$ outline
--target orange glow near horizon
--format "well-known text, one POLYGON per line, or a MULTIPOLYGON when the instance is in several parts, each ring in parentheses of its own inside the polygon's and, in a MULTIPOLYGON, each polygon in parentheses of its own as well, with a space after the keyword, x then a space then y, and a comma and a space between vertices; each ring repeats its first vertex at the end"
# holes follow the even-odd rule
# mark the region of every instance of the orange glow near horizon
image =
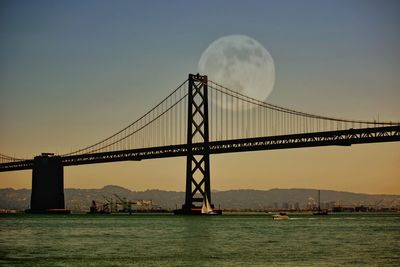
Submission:
MULTIPOLYGON (((374 194, 400 194, 400 143, 374 144, 354 145, 350 147, 331 147, 309 148, 238 153, 211 156, 211 181, 213 190, 248 189, 268 190, 274 188, 311 188, 374 194)), ((143 191, 147 189, 156 189, 178 191, 184 191, 185 183, 185 157, 178 158, 145 160, 138 162, 130 162, 99 164, 68 167, 64 167, 64 183, 66 188, 100 188, 106 185, 117 185, 136 191, 143 191)), ((31 188, 31 171, 18 171, 16 172, 0 173, 0 188, 31 188)))

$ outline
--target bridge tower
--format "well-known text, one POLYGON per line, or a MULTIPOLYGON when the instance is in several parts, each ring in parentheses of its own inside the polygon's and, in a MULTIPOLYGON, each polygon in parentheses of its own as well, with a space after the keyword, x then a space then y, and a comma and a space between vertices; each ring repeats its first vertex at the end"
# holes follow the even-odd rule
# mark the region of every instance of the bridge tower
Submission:
POLYGON ((33 161, 32 181, 31 202, 31 208, 25 212, 34 213, 68 213, 71 211, 65 209, 64 193, 63 170, 62 160, 60 156, 54 156, 50 153, 44 153, 40 156, 36 156, 33 161))
POLYGON ((187 148, 186 183, 185 202, 181 210, 177 210, 175 214, 201 214, 201 207, 203 202, 206 198, 211 204, 210 170, 209 139, 208 101, 208 81, 207 76, 189 74, 188 85, 188 101, 187 148), (201 150, 194 149, 193 143, 202 143, 203 146, 201 150), (200 205, 195 205, 195 203, 200 203, 200 205))

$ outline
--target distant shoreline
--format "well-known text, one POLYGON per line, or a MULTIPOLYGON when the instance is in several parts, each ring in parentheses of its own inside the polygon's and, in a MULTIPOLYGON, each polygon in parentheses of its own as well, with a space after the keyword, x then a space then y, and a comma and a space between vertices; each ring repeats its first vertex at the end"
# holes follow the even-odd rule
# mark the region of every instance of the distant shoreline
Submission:
MULTIPOLYGON (((266 190, 238 189, 240 190, 213 191, 211 195, 211 202, 217 208, 228 211, 263 211, 311 211, 317 207, 317 190, 313 189, 274 189, 266 190)), ((110 201, 118 202, 118 197, 133 201, 144 201, 145 205, 150 205, 165 210, 171 210, 180 208, 184 201, 184 192, 158 190, 134 191, 118 186, 109 185, 99 189, 74 189, 68 188, 64 190, 65 203, 65 207, 73 212, 88 212, 93 200, 97 203, 103 203, 110 201)), ((332 210, 340 207, 344 211, 372 211, 379 210, 383 211, 400 209, 400 195, 366 194, 328 190, 321 190, 321 209, 332 210)), ((30 205, 31 189, 18 189, 6 188, 0 190, 0 209, 21 210, 29 209, 30 205)), ((150 206, 141 208, 150 208, 150 206)))

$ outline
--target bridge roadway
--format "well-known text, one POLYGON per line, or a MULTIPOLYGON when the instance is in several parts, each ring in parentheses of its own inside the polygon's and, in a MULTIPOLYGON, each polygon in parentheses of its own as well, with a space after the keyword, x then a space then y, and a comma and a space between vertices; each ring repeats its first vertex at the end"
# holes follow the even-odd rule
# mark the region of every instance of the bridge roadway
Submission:
MULTIPOLYGON (((215 141, 209 142, 207 152, 207 144, 203 143, 196 143, 192 145, 191 153, 187 144, 145 148, 97 153, 67 156, 62 156, 62 162, 63 166, 68 166, 111 162, 124 161, 138 161, 148 159, 186 156, 189 153, 201 155, 206 153, 215 154, 280 149, 298 148, 324 146, 348 146, 355 144, 385 142, 400 141, 400 126, 382 127, 330 131, 309 133, 275 136, 215 141)), ((0 164, 0 172, 33 169, 33 159, 23 161, 4 163, 0 164)))

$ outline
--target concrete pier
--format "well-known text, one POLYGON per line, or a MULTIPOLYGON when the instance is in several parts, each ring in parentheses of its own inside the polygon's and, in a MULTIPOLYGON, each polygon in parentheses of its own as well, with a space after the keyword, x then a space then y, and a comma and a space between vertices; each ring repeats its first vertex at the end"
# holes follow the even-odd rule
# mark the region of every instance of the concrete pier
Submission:
POLYGON ((32 213, 70 213, 65 208, 64 196, 63 169, 62 161, 60 156, 53 156, 50 154, 43 154, 34 158, 34 162, 32 176, 31 209, 26 211, 32 213))

